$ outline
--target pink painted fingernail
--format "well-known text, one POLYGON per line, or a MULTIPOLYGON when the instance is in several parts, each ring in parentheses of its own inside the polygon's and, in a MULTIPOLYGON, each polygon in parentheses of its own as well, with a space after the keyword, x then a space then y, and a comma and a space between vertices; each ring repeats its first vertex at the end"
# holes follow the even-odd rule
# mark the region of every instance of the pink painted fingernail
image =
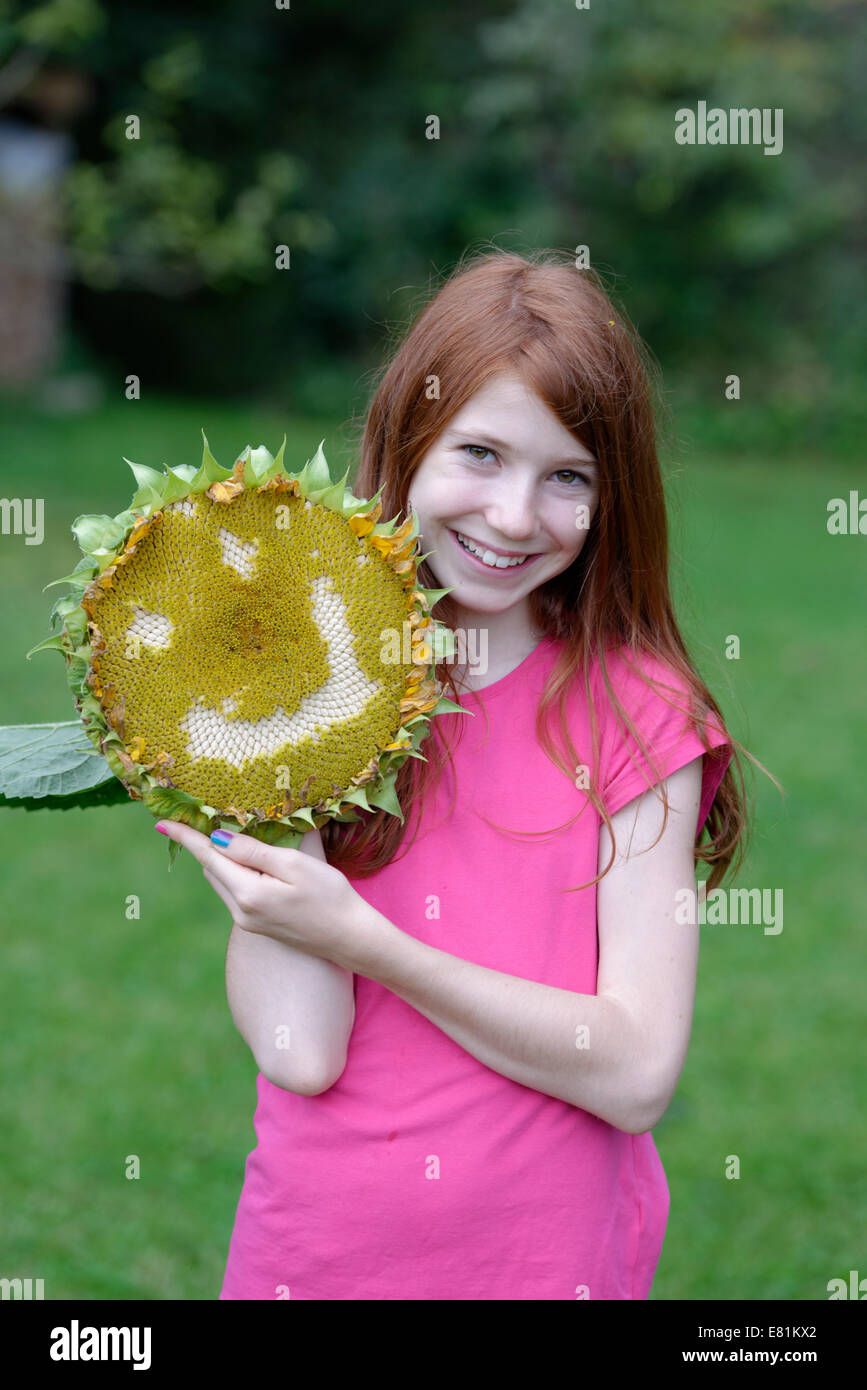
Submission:
POLYGON ((168 832, 165 828, 162 822, 157 822, 155 827, 159 832, 164 834, 168 834, 168 832))

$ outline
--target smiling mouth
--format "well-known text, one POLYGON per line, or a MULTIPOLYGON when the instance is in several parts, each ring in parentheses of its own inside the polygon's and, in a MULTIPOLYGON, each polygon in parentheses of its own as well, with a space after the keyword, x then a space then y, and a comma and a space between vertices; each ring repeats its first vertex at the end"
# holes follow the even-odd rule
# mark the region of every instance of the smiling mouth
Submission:
POLYGON ((505 555, 473 541, 462 533, 446 528, 457 544, 470 558, 486 568, 495 570, 524 568, 538 558, 538 553, 519 555, 505 555))

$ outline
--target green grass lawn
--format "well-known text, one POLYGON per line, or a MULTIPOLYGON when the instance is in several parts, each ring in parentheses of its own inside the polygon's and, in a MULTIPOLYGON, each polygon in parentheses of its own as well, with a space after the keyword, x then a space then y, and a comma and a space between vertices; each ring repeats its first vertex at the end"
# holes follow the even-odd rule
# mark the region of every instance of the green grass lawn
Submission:
MULTIPOLYGON (((865 537, 827 535, 826 502, 860 485, 855 462, 705 455, 696 442, 674 465, 671 486, 674 585, 687 641, 734 734, 783 782, 784 799, 760 772, 754 778, 757 829, 737 886, 784 889, 784 928, 767 936, 760 925, 704 926, 692 1044, 677 1092, 655 1135, 671 1188, 671 1213, 653 1299, 825 1299, 827 1280, 866 1268, 864 1154, 867 1143, 867 1088, 862 1059, 866 878, 862 841, 865 537), (724 657, 729 636, 740 638, 740 659, 724 657), (724 1176, 731 1155, 740 1159, 739 1179, 724 1176)), ((44 1278, 46 1298, 216 1299, 247 1153, 254 1146, 255 1062, 231 1023, 222 975, 230 920, 193 861, 182 853, 169 875, 166 843, 141 805, 65 813, 0 810, 5 908, 1 984, 5 1055, 0 1132, 1 1276, 44 1278), (124 1176, 131 1155, 140 1161, 140 1179, 124 1176), (140 916, 127 916, 129 895, 137 895, 140 916)), ((45 497, 47 534, 41 547, 0 537, 3 653, 0 723, 22 723, 74 717, 58 653, 23 654, 47 632, 47 613, 61 590, 41 587, 72 568, 79 555, 68 525, 79 512, 124 510, 134 486, 121 454, 147 465, 199 463, 202 427, 219 462, 229 464, 248 442, 275 450, 287 430, 286 465, 300 468, 322 438, 334 473, 347 466, 334 421, 279 419, 239 404, 161 400, 105 406, 95 414, 62 418, 3 403, 1 495, 45 497)))

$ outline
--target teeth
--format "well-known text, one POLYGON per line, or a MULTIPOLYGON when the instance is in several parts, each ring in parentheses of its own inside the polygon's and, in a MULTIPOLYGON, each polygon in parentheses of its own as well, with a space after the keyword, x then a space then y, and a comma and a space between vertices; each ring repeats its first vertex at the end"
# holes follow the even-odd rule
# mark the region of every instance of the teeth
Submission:
POLYGON ((461 544, 490 567, 504 568, 509 567, 515 567, 524 563, 527 557, 510 557, 498 556, 489 549, 484 550, 471 541, 460 533, 456 533, 461 544))

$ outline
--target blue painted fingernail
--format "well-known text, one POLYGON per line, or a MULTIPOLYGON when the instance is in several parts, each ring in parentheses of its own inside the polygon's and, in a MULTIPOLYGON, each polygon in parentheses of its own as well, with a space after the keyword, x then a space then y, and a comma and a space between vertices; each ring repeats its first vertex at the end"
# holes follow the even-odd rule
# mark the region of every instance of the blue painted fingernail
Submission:
POLYGON ((225 847, 230 843, 233 836, 231 832, 220 829, 212 832, 210 837, 219 847, 225 847))

